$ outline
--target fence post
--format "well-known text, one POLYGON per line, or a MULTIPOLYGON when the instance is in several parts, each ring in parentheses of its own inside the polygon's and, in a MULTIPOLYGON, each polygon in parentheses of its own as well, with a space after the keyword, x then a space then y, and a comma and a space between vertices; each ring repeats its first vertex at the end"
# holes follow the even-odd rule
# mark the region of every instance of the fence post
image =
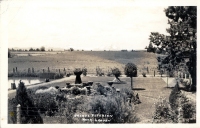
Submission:
POLYGON ((32 66, 32 73, 34 73, 34 68, 32 66))
POLYGON ((21 105, 19 103, 17 106, 17 113, 16 111, 17 115, 17 124, 21 124, 21 105))
POLYGON ((28 73, 31 73, 31 71, 29 67, 28 69, 28 73))
POLYGON ((155 76, 155 69, 154 71, 154 78, 155 76))
POLYGON ((13 68, 13 73, 15 73, 15 68, 13 68))
POLYGON ((48 74, 50 71, 49 66, 48 68, 48 74))

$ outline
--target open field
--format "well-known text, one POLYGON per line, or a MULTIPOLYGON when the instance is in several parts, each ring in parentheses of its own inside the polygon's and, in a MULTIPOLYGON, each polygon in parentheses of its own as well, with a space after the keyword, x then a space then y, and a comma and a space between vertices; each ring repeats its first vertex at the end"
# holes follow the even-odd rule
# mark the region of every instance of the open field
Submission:
MULTIPOLYGON (((13 58, 9 58, 8 63, 8 71, 10 74, 13 70, 13 68, 17 67, 19 71, 23 72, 27 72, 29 67, 30 68, 34 68, 35 72, 42 72, 42 69, 47 69, 49 66, 50 70, 61 69, 62 72, 64 68, 68 71, 72 71, 75 68, 79 68, 86 67, 88 70, 88 74, 95 74, 96 72, 96 67, 98 66, 104 70, 105 74, 110 68, 117 67, 121 70, 123 75, 123 73, 124 67, 126 63, 131 62, 136 64, 138 68, 138 75, 141 75, 142 73, 147 71, 146 69, 148 66, 149 72, 152 76, 155 69, 157 75, 158 75, 157 68, 157 64, 156 55, 152 53, 134 51, 134 52, 109 51, 77 51, 69 52, 71 51, 66 51, 61 53, 61 52, 54 54, 56 52, 45 52, 44 55, 39 55, 35 56, 33 55, 38 53, 36 52, 30 52, 30 56, 14 56, 13 58)), ((18 53, 13 52, 12 54, 22 54, 24 53, 22 52, 18 53)), ((29 52, 24 52, 25 53, 27 54, 29 52)))

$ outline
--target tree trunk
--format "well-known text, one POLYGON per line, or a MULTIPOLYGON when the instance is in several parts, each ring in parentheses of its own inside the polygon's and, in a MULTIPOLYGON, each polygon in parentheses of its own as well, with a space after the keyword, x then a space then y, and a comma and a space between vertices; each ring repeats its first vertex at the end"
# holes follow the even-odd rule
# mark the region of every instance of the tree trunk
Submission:
POLYGON ((81 84, 82 82, 80 75, 76 75, 75 84, 81 84))
POLYGON ((192 79, 192 84, 190 88, 190 91, 196 91, 196 65, 197 67, 196 63, 197 64, 196 49, 196 43, 194 46, 195 51, 193 53, 190 58, 191 58, 190 62, 191 64, 189 66, 189 71, 191 75, 192 79))
POLYGON ((196 91, 196 60, 195 62, 194 57, 191 65, 193 66, 191 66, 192 68, 191 67, 190 72, 192 79, 192 84, 190 88, 190 91, 196 91))
POLYGON ((115 76, 117 80, 121 82, 121 81, 118 76, 115 76))

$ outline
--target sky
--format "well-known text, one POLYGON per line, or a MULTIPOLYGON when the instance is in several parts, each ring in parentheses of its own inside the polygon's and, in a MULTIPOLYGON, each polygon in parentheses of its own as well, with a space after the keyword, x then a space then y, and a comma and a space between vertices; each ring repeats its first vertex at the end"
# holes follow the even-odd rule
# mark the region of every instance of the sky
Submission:
POLYGON ((162 3, 155 4, 156 0, 154 3, 143 0, 77 0, 17 0, 3 1, 1 2, 1 16, 4 17, 1 24, 1 33, 7 33, 6 35, 9 48, 16 47, 25 48, 46 46, 46 48, 51 47, 66 49, 71 48, 89 50, 118 50, 125 49, 129 50, 133 49, 135 50, 144 49, 149 43, 149 39, 150 32, 158 32, 166 35, 166 28, 169 28, 168 20, 164 12, 164 8, 167 8, 166 4, 162 3))

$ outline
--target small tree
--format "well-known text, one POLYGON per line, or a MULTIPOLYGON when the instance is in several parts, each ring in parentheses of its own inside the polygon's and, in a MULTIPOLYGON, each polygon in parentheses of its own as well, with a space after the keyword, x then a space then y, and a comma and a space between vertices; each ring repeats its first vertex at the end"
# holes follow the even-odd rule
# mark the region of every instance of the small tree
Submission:
POLYGON ((117 80, 121 81, 119 78, 120 74, 121 76, 121 72, 118 68, 114 68, 113 70, 112 68, 112 74, 115 76, 117 80))
POLYGON ((33 48, 30 48, 29 51, 33 51, 33 48))
POLYGON ((45 51, 45 47, 43 46, 39 49, 41 49, 41 51, 45 51))
POLYGON ((72 48, 69 49, 70 51, 74 51, 74 49, 72 48))
POLYGON ((125 67, 124 71, 126 76, 131 78, 131 89, 133 89, 132 81, 132 77, 137 77, 137 66, 135 64, 131 63, 127 63, 125 66, 125 67))
POLYGON ((22 118, 21 123, 43 123, 43 121, 39 113, 38 114, 38 110, 35 106, 32 100, 34 100, 29 97, 29 96, 27 92, 27 90, 23 82, 20 81, 20 82, 16 91, 16 98, 15 96, 17 104, 20 104, 21 106, 21 110, 22 114, 21 116, 22 118))

